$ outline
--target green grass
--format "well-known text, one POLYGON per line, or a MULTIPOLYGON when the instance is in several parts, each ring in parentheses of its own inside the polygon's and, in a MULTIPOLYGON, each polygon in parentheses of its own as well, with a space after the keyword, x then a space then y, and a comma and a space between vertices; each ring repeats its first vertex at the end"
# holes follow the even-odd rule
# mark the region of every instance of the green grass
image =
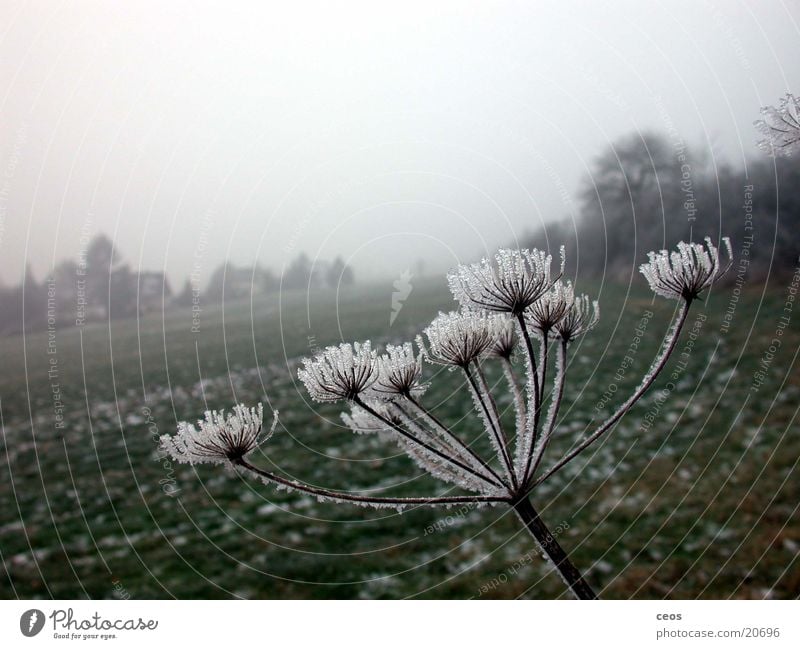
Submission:
MULTIPOLYGON (((418 283, 390 329, 390 284, 333 295, 286 294, 204 311, 197 335, 185 310, 161 317, 56 332, 58 379, 64 405, 64 428, 55 428, 47 333, 0 340, 3 433, 0 526, 0 597, 114 597, 117 582, 131 598, 266 597, 270 598, 555 597, 564 589, 511 515, 502 509, 379 511, 323 503, 278 491, 218 467, 170 467, 159 458, 152 432, 173 432, 177 420, 199 418, 205 408, 266 400, 281 411, 281 428, 255 461, 315 484, 341 488, 384 486, 399 494, 429 494, 443 488, 376 437, 353 435, 340 426, 339 407, 311 405, 296 379, 297 359, 317 347, 344 339, 405 340, 451 302, 442 281, 418 283), (167 495, 162 484, 174 478, 177 495, 167 495)), ((655 396, 677 366, 674 358, 655 388, 606 440, 538 490, 535 497, 547 523, 561 528, 560 541, 604 597, 796 597, 800 591, 800 521, 796 488, 800 450, 796 417, 800 383, 795 355, 800 343, 800 313, 795 315, 759 392, 752 393, 753 372, 773 336, 786 289, 778 287, 771 294, 745 293, 728 334, 719 333, 729 294, 720 289, 708 305, 695 305, 708 316, 685 368, 646 433, 639 429, 642 418, 656 407, 655 396)), ((602 325, 572 349, 563 423, 549 453, 557 458, 592 421, 600 419, 635 386, 665 331, 674 303, 652 300, 647 292, 606 285, 601 294, 602 325), (596 410, 634 336, 635 324, 649 308, 654 314, 632 363, 607 407, 596 410)), ((434 383, 425 400, 467 437, 481 434, 457 375, 428 368, 434 383)))

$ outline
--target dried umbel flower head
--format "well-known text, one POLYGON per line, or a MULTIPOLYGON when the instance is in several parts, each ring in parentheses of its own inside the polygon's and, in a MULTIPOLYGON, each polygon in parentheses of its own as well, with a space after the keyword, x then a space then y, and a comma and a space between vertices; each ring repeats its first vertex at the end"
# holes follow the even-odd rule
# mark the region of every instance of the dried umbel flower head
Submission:
POLYGON ((556 281, 550 290, 541 296, 530 308, 526 315, 526 319, 532 328, 547 335, 568 312, 574 301, 574 291, 571 282, 556 281))
POLYGON ((680 242, 677 246, 677 251, 669 252, 665 250, 648 253, 649 262, 641 266, 640 270, 655 293, 670 299, 683 299, 689 301, 695 298, 705 289, 709 287, 728 270, 733 257, 729 238, 723 238, 728 257, 728 263, 723 267, 720 262, 719 253, 709 237, 705 237, 705 244, 680 242))
POLYGON ((574 298, 573 304, 568 310, 562 319, 557 322, 553 328, 554 333, 566 343, 584 334, 594 327, 599 322, 599 304, 597 300, 591 301, 587 295, 583 294, 574 298))
POLYGON ((487 356, 498 358, 510 359, 517 347, 518 341, 516 326, 514 320, 502 315, 490 316, 490 325, 493 337, 493 342, 487 352, 487 356))
POLYGON ((224 411, 206 411, 204 420, 199 420, 196 426, 187 422, 180 422, 175 436, 163 435, 160 440, 162 449, 176 461, 189 464, 234 462, 243 458, 273 434, 277 423, 278 413, 274 411, 272 426, 266 434, 262 434, 263 407, 260 403, 254 408, 249 408, 241 404, 235 406, 230 414, 226 415, 224 411))
POLYGON ((788 94, 780 100, 778 107, 767 106, 761 109, 762 119, 754 122, 755 127, 764 137, 757 144, 761 150, 773 156, 780 156, 789 157, 800 150, 800 98, 788 94))
POLYGON ((421 354, 415 354, 412 343, 408 342, 398 346, 390 344, 386 346, 386 353, 378 357, 379 375, 370 392, 378 398, 393 398, 399 396, 409 397, 421 395, 427 387, 421 383, 422 365, 421 354))
POLYGON ((371 387, 378 377, 379 368, 376 353, 372 351, 370 341, 362 343, 344 343, 337 346, 330 346, 312 359, 303 359, 304 367, 297 373, 312 398, 319 402, 332 402, 354 399, 371 387))
POLYGON ((485 354, 493 342, 493 335, 490 318, 473 312, 441 313, 423 332, 428 341, 426 346, 423 336, 417 336, 417 343, 427 359, 434 363, 456 367, 465 367, 485 354))
MULTIPOLYGON (((552 284, 551 271, 552 257, 541 250, 520 250, 500 249, 493 260, 485 259, 478 264, 462 265, 448 275, 448 282, 455 299, 465 308, 520 315, 546 292, 552 284)), ((564 249, 562 245, 561 252, 562 261, 561 272, 563 272, 564 249)))

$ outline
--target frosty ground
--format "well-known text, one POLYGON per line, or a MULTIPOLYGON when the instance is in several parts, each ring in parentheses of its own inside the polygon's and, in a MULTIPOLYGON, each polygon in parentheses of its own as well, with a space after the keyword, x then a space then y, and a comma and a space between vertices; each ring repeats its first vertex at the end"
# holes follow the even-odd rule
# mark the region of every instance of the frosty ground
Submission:
MULTIPOLYGON (((281 411, 281 427, 254 462, 323 487, 389 489, 398 496, 440 493, 441 485, 425 477, 399 451, 374 436, 355 436, 341 425, 338 408, 311 404, 295 377, 299 358, 326 344, 369 338, 375 343, 407 341, 440 310, 454 307, 443 278, 417 281, 392 326, 392 284, 317 295, 281 293, 203 311, 198 332, 194 332, 191 311, 152 317, 0 340, 3 441, 0 492, 1 597, 188 598, 211 597, 326 598, 496 598, 560 596, 564 587, 505 508, 414 509, 403 514, 327 504, 277 491, 217 467, 174 467, 159 455, 155 437, 173 430, 177 420, 199 418, 205 409, 262 401, 281 411)), ((792 597, 800 592, 800 521, 796 488, 800 450, 796 415, 800 384, 796 357, 800 342, 800 306, 783 329, 779 353, 771 353, 788 286, 776 281, 770 290, 745 289, 731 316, 730 288, 717 288, 707 304, 696 304, 675 356, 654 388, 602 443, 536 492, 540 512, 603 598, 792 597)), ((549 456, 556 459, 591 422, 603 419, 635 387, 664 334, 675 303, 652 298, 639 277, 631 285, 579 285, 601 301, 601 326, 572 349, 563 418, 549 456)), ((457 375, 428 366, 427 375, 439 374, 425 401, 469 439, 480 437, 480 427, 457 375)), ((500 392, 499 404, 508 408, 511 400, 500 392)))

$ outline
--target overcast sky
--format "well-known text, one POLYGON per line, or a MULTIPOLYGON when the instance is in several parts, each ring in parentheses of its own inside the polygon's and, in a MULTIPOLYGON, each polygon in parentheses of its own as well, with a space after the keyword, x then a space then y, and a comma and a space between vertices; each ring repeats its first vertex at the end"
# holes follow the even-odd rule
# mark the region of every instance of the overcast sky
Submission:
POLYGON ((205 276, 225 257, 249 266, 256 259, 278 271, 300 249, 321 260, 342 253, 361 275, 397 276, 421 257, 435 271, 509 242, 545 219, 569 218, 575 207, 570 200, 592 160, 611 140, 632 130, 674 130, 689 142, 733 162, 755 155, 753 122, 761 105, 775 103, 786 91, 800 92, 800 11, 796 2, 769 1, 605 2, 264 3, 267 7, 189 2, 3 2, 0 8, 0 280, 16 282, 28 261, 39 278, 58 260, 79 254, 82 234, 106 233, 117 241, 120 253, 134 268, 165 269, 175 286, 198 264, 205 276))

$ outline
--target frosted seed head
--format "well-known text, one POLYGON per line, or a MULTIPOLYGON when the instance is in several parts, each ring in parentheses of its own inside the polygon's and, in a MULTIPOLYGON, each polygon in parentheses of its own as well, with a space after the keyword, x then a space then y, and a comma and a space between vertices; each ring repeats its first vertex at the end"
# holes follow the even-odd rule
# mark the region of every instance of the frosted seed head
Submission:
POLYGON ((800 151, 800 97, 788 94, 780 100, 778 107, 768 106, 761 109, 762 119, 755 121, 754 125, 763 137, 756 145, 763 151, 774 157, 789 157, 800 151))
POLYGON ((328 347, 312 359, 303 359, 303 366, 297 373, 312 398, 319 402, 332 402, 355 399, 369 388, 377 380, 379 371, 376 353, 372 351, 370 342, 347 344, 328 347))
POLYGON ((489 317, 493 341, 487 352, 487 356, 498 358, 510 359, 516 349, 518 344, 518 340, 515 322, 506 316, 497 314, 489 317))
MULTIPOLYGON (((460 266, 454 271, 448 274, 448 283, 455 298, 464 308, 493 312, 509 313, 516 316, 522 313, 549 289, 552 283, 551 270, 552 257, 541 250, 522 250, 500 249, 492 260, 484 258, 480 263, 460 266)), ((563 246, 562 248, 562 271, 563 269, 563 246)))
POLYGON ((176 435, 163 435, 160 440, 161 448, 176 461, 189 464, 234 462, 244 457, 272 435, 277 424, 278 412, 273 412, 273 421, 270 429, 266 434, 262 434, 263 407, 260 403, 254 408, 249 408, 241 404, 235 406, 227 416, 224 411, 206 411, 203 420, 198 421, 196 426, 187 422, 179 422, 176 435))
POLYGON ((415 354, 412 342, 407 342, 401 345, 387 345, 385 354, 378 357, 378 377, 370 390, 370 395, 379 399, 392 399, 398 397, 420 396, 424 392, 428 385, 421 383, 422 365, 422 353, 415 354))
POLYGON ((599 320, 599 304, 597 300, 591 301, 587 295, 583 294, 575 297, 571 306, 567 311, 563 318, 554 326, 553 330, 557 336, 566 342, 573 340, 578 337, 583 335, 596 326, 599 320))
POLYGON ((459 312, 441 313, 424 331, 424 336, 418 336, 417 341, 425 356, 430 362, 455 367, 465 367, 485 354, 493 342, 493 337, 490 318, 478 313, 465 311, 459 312))
POLYGON ((571 282, 556 281, 551 288, 534 303, 526 314, 526 319, 529 326, 547 336, 568 312, 574 303, 574 290, 571 282))
POLYGON ((732 260, 732 252, 730 240, 726 237, 722 240, 728 256, 727 264, 723 266, 720 261, 719 252, 708 236, 704 244, 679 242, 676 250, 671 252, 664 250, 648 253, 648 262, 639 268, 655 293, 669 299, 683 299, 688 301, 697 298, 702 291, 715 283, 730 267, 732 260))

